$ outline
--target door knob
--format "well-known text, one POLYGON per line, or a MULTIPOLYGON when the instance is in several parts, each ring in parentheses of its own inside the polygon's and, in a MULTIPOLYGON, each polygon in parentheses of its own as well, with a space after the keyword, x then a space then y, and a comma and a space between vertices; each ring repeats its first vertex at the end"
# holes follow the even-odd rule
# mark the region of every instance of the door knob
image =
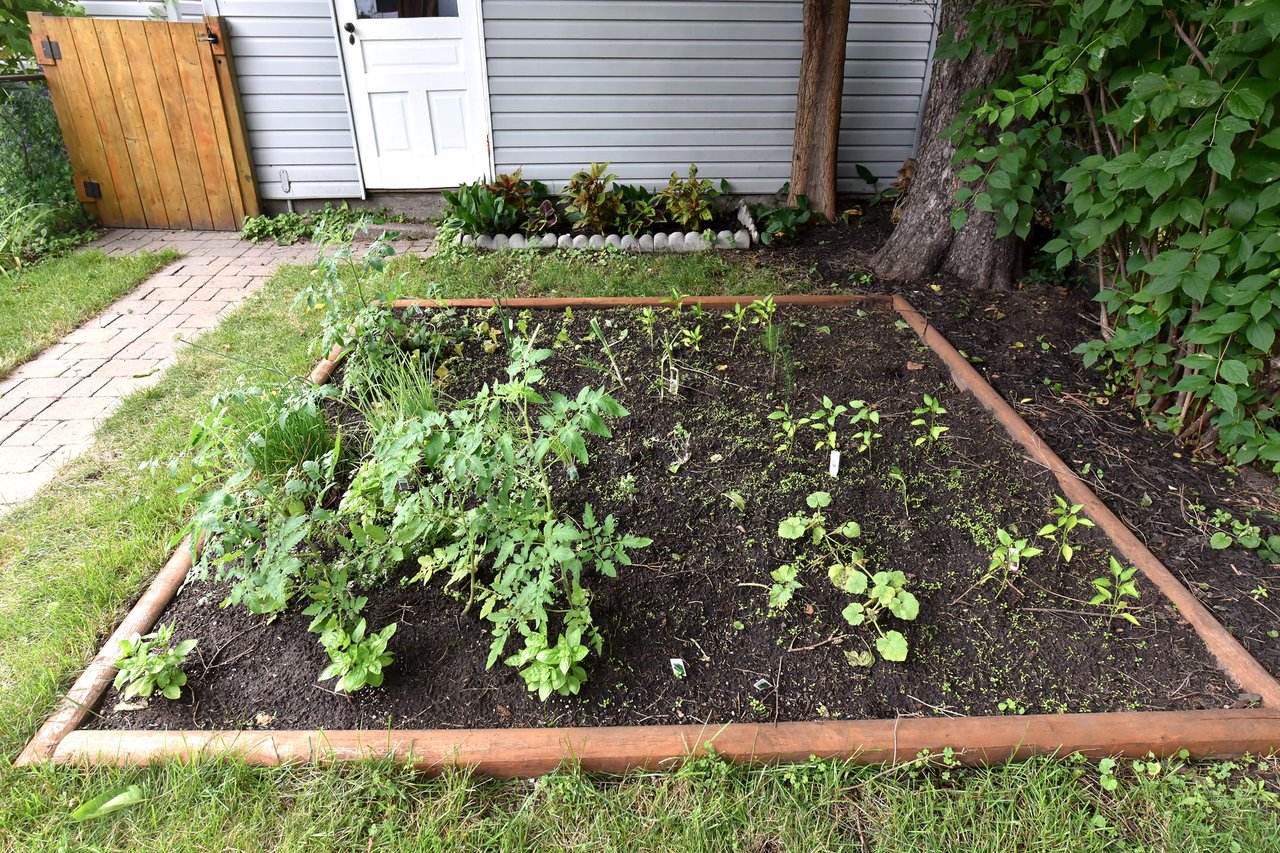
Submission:
POLYGON ((355 25, 351 22, 346 22, 343 28, 348 34, 349 43, 354 45, 356 41, 355 32, 355 25))

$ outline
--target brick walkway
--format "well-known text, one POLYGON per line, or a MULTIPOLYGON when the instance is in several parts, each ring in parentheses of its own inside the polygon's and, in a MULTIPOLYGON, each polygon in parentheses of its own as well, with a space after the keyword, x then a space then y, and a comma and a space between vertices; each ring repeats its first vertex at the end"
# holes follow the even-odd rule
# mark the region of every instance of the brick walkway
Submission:
MULTIPOLYGON (((143 249, 174 248, 185 254, 33 360, 22 365, 0 383, 0 516, 51 480, 60 466, 91 446, 95 429, 129 393, 156 384, 163 370, 174 362, 181 343, 174 336, 189 339, 214 327, 227 314, 258 289, 279 263, 312 262, 317 251, 310 245, 278 247, 273 244, 255 245, 239 240, 235 233, 113 230, 92 245, 110 254, 127 254, 143 249)), ((428 250, 430 240, 396 241, 397 252, 428 250)))

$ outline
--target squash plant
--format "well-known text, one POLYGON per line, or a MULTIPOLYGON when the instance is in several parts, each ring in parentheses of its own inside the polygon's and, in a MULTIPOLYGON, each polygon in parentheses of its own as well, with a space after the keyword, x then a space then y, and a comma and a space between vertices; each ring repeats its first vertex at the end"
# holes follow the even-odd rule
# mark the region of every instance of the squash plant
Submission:
POLYGON ((1154 423, 1200 448, 1216 448, 1239 464, 1260 460, 1280 471, 1280 430, 1275 419, 1280 376, 1276 340, 1280 319, 1280 9, 1272 2, 1186 2, 1172 5, 1130 0, 1052 1, 1030 7, 985 1, 974 7, 964 38, 944 37, 938 58, 960 58, 998 43, 1016 47, 1012 71, 961 109, 951 129, 962 186, 956 193, 952 225, 963 228, 970 207, 996 214, 999 235, 1028 236, 1034 220, 1052 224, 1054 235, 1043 248, 1063 267, 1077 260, 1096 273, 1101 335, 1079 349, 1087 363, 1110 367, 1154 423))

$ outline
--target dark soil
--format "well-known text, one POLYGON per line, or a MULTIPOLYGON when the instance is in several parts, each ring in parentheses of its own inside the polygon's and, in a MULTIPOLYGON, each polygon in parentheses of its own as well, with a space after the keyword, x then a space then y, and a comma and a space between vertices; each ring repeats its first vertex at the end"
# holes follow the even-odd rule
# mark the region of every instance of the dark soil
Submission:
MULTIPOLYGON (((1211 515, 1220 508, 1260 526, 1264 536, 1280 532, 1280 480, 1255 467, 1227 468, 1144 422, 1142 414, 1130 404, 1130 387, 1115 387, 1103 372, 1085 367, 1073 348, 1098 336, 1098 309, 1087 281, 1047 281, 1032 274, 1015 291, 978 291, 961 282, 937 278, 900 285, 871 279, 861 290, 903 293, 955 345, 1036 430, 1273 675, 1280 676, 1280 594, 1280 568, 1239 545, 1218 552, 1209 547, 1211 515)), ((815 228, 779 251, 762 255, 763 259, 810 272, 815 290, 851 288, 859 279, 877 240, 867 238, 872 231, 883 239, 891 229, 887 207, 870 208, 861 227, 831 226, 815 228)))
MULTIPOLYGON (((1016 713, 1224 707, 1238 697, 1195 635, 1149 583, 1140 582, 1139 627, 1106 618, 1090 605, 1091 579, 1105 575, 1110 543, 1096 531, 1083 530, 1070 565, 1046 552, 1006 589, 997 581, 981 583, 998 526, 1030 536, 1048 520, 1056 483, 1042 469, 1027 462, 976 402, 950 385, 945 370, 887 310, 782 308, 783 354, 775 373, 756 328, 747 329, 730 355, 731 334, 716 314, 701 319, 701 352, 685 354, 680 399, 658 397, 658 356, 632 310, 600 312, 599 318, 630 336, 614 350, 627 385, 613 393, 632 413, 614 423, 612 439, 591 441, 592 459, 577 481, 557 484, 556 501, 563 512, 579 517, 584 503, 617 517, 619 528, 655 540, 617 579, 592 577, 594 619, 605 639, 604 653, 584 661, 590 676, 580 696, 538 701, 511 667, 484 668, 490 640, 487 624, 434 584, 391 585, 371 592, 366 614, 372 627, 399 622, 390 648, 397 658, 382 687, 343 697, 315 680, 328 661, 298 606, 271 622, 218 604, 223 591, 198 581, 183 589, 161 620, 177 622, 176 636, 199 638, 182 699, 130 712, 112 712, 120 697, 110 690, 95 725, 110 728, 487 727, 880 718, 902 715, 979 714, 1016 713), (805 496, 818 489, 832 493, 831 521, 858 520, 872 569, 901 569, 922 606, 916 622, 885 621, 908 636, 908 661, 854 667, 845 654, 873 647, 874 630, 848 627, 839 614, 851 599, 817 571, 806 574, 792 604, 780 615, 767 609, 768 573, 799 551, 776 534, 780 519, 806 509, 805 496), (846 429, 840 478, 827 476, 827 457, 803 434, 792 456, 776 453, 769 413, 788 401, 797 415, 808 414, 822 397, 874 402, 883 418, 870 454, 858 454, 846 429), (951 431, 936 445, 915 446, 911 411, 925 393, 941 396, 951 431), (888 478, 895 464, 905 476, 907 496, 888 478), (685 660, 687 677, 673 678, 670 658, 685 660), (737 491, 747 502, 741 513, 725 495, 737 491)), ((572 393, 585 384, 616 387, 583 312, 575 312, 567 344, 546 365, 546 387, 572 393)), ((504 366, 475 348, 449 392, 464 396, 504 366)), ((559 312, 536 315, 548 339, 563 322, 559 312)))

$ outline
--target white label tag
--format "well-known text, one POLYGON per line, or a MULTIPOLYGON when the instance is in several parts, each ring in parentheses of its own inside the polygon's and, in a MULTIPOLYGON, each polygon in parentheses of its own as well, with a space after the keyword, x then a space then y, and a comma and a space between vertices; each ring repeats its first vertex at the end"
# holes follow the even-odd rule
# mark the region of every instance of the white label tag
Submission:
POLYGON ((840 451, 836 450, 832 450, 830 456, 828 473, 831 477, 836 478, 838 477, 841 457, 840 451))

